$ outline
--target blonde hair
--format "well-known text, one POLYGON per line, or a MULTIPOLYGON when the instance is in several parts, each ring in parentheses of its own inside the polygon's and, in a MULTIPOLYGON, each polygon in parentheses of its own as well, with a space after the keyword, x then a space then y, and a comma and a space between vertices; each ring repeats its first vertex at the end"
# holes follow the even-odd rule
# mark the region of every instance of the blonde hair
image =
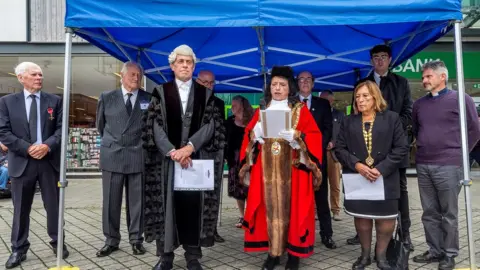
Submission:
POLYGON ((177 57, 177 55, 190 56, 192 57, 194 65, 197 61, 196 56, 192 49, 192 48, 187 45, 183 44, 185 45, 181 45, 175 48, 168 57, 169 64, 171 64, 175 62, 177 57))
POLYGON ((381 112, 386 110, 387 109, 387 105, 385 100, 382 95, 380 90, 376 83, 368 80, 357 85, 354 91, 354 98, 353 105, 354 113, 358 115, 358 110, 356 102, 356 94, 359 89, 365 86, 368 90, 369 94, 374 98, 374 108, 373 108, 375 112, 381 112))

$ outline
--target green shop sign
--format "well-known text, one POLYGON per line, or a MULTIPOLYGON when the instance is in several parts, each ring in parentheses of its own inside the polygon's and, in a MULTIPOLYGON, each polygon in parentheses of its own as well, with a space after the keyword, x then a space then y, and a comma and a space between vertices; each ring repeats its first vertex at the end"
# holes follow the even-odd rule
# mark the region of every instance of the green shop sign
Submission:
MULTIPOLYGON (((408 59, 400 65, 393 69, 393 73, 394 72, 405 77, 409 79, 421 79, 421 71, 422 65, 429 61, 436 60, 440 60, 444 61, 449 71, 449 78, 456 79, 456 75, 455 52, 421 52, 408 59)), ((480 79, 480 70, 478 67, 478 63, 480 63, 480 52, 463 52, 464 76, 465 79, 480 79)))

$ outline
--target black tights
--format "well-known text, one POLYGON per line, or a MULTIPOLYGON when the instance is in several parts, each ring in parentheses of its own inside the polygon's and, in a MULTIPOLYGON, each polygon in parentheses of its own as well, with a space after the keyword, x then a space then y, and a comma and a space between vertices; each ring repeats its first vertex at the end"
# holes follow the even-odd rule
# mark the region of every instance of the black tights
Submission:
MULTIPOLYGON (((377 239, 376 246, 376 251, 377 260, 384 260, 386 255, 386 250, 395 228, 396 219, 383 219, 379 220, 375 220, 375 226, 377 239)), ((362 250, 362 257, 370 257, 370 253, 372 237, 373 220, 360 218, 355 218, 355 225, 359 238, 362 250)))

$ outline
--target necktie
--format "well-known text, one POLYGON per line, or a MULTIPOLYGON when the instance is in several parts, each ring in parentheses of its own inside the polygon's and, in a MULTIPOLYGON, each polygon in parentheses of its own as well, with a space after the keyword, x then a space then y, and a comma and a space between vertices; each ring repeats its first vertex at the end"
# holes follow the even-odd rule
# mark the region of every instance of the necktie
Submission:
POLYGON ((310 108, 308 104, 308 98, 304 98, 303 101, 307 106, 308 109, 310 109, 310 108))
POLYGON ((37 140, 37 121, 38 117, 37 112, 37 107, 36 96, 32 94, 30 97, 32 101, 31 103, 29 115, 29 125, 30 137, 31 143, 35 143, 37 140))
POLYGON ((128 93, 127 95, 127 99, 126 104, 125 104, 128 115, 130 116, 132 111, 132 107, 131 98, 133 94, 132 93, 128 93))
POLYGON ((381 76, 380 79, 380 84, 379 86, 380 90, 383 90, 385 86, 386 82, 387 81, 386 76, 381 76))

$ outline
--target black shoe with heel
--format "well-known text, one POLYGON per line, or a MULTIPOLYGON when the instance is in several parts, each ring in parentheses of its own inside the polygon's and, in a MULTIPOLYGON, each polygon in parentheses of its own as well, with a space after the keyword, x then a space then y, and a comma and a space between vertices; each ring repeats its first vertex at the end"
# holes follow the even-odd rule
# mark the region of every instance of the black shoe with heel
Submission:
POLYGON ((275 266, 279 264, 280 262, 280 261, 279 257, 274 257, 270 255, 269 254, 261 269, 264 270, 274 270, 275 266))
POLYGON ((368 266, 371 264, 371 258, 369 257, 365 257, 361 256, 356 260, 352 266, 352 270, 363 270, 368 266))

